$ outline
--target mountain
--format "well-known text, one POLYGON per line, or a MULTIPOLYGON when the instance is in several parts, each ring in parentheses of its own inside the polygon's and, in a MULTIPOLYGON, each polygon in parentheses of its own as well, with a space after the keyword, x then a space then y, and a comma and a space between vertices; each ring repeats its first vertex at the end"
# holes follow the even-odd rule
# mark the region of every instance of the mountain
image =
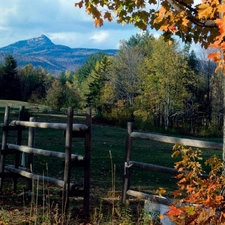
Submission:
POLYGON ((3 62, 5 57, 10 54, 15 58, 17 62, 19 67, 23 67, 28 64, 32 64, 35 67, 42 67, 48 72, 56 76, 62 72, 66 70, 74 71, 84 64, 90 55, 99 52, 104 52, 111 56, 112 56, 118 51, 114 49, 105 50, 82 48, 72 48, 62 45, 55 45, 46 35, 41 35, 41 36, 33 38, 26 40, 22 40, 1 48, 0 49, 0 62, 3 62))

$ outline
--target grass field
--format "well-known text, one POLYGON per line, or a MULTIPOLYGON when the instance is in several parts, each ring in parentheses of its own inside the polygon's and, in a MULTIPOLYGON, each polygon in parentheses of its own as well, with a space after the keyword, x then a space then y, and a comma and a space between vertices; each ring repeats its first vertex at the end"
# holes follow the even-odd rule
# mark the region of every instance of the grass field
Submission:
MULTIPOLYGON (((111 196, 113 190, 119 199, 122 189, 122 178, 124 170, 123 165, 126 135, 126 129, 111 126, 94 124, 92 130, 92 135, 91 184, 91 209, 96 208, 101 200, 111 196), (115 174, 115 191, 112 186, 112 178, 115 174), (115 170, 115 172, 112 171, 112 163, 115 170), (109 157, 111 153, 112 158, 109 157)), ((136 161, 151 163, 164 166, 173 167, 175 160, 171 158, 172 150, 173 145, 152 141, 134 140, 132 159, 136 161)), ((131 185, 132 189, 155 194, 154 193, 161 187, 167 190, 166 196, 171 198, 171 193, 176 187, 176 180, 171 176, 160 173, 145 171, 136 168, 132 173, 131 185)), ((35 147, 50 150, 59 151, 63 152, 65 141, 61 130, 40 129, 36 129, 35 147)), ((43 176, 43 174, 57 178, 63 178, 63 169, 61 160, 54 158, 35 155, 34 160, 34 172, 43 176)), ((66 122, 66 114, 46 114, 39 111, 31 111, 31 115, 34 116, 36 121, 49 122, 66 122)), ((77 184, 79 187, 82 183, 83 172, 81 168, 72 169, 72 182, 77 184)), ((73 140, 73 153, 77 153, 83 155, 83 139, 77 138, 73 140)), ((11 115, 10 120, 16 119, 19 105, 20 107, 21 102, 13 102, 11 115)), ((216 151, 204 150, 202 155, 206 158, 210 155, 215 154, 222 155, 222 151, 216 151)), ((3 123, 4 109, 6 102, 0 101, 0 123, 3 123)), ((84 116, 74 116, 74 123, 83 123, 85 118, 84 116)), ((10 132, 8 143, 16 143, 15 133, 10 132)), ((4 186, 4 191, 11 194, 10 189, 11 181, 9 179, 4 186)), ((53 197, 57 193, 55 188, 48 183, 48 189, 53 197)), ((18 193, 23 191, 23 180, 22 180, 18 193)), ((7 163, 12 163, 12 157, 7 157, 7 163)), ((23 140, 23 144, 27 143, 26 135, 23 140)), ((5 198, 3 195, 0 199, 3 201, 5 198)), ((223 141, 219 139, 212 141, 223 141)), ((23 104, 27 108, 27 104, 23 104)))

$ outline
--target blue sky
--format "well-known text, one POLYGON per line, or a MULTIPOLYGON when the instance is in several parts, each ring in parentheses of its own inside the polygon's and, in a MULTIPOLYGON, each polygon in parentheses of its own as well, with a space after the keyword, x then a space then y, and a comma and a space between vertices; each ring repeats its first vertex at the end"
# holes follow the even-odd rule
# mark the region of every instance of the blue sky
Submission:
MULTIPOLYGON (((80 0, 0 0, 0 47, 6 46, 20 40, 25 40, 30 38, 37 37, 43 34, 49 37, 52 41, 54 43, 68 46, 72 48, 86 48, 109 49, 118 49, 121 40, 128 40, 131 36, 141 32, 140 30, 132 25, 122 25, 115 22, 105 22, 104 26, 100 28, 95 28, 93 19, 85 11, 85 9, 79 9, 73 5, 80 0)), ((198 51, 200 48, 193 45, 193 50, 198 51)), ((160 35, 154 31, 149 31, 158 37, 160 35)))
POLYGON ((56 44, 60 44, 75 48, 81 47, 84 48, 113 49, 118 48, 121 40, 128 40, 133 35, 141 31, 132 25, 125 25, 123 26, 114 22, 106 22, 104 26, 100 28, 95 28, 92 17, 87 14, 84 9, 80 9, 74 6, 74 3, 80 0, 0 0, 0 47, 3 47, 17 41, 37 37, 44 33, 47 36, 56 44))

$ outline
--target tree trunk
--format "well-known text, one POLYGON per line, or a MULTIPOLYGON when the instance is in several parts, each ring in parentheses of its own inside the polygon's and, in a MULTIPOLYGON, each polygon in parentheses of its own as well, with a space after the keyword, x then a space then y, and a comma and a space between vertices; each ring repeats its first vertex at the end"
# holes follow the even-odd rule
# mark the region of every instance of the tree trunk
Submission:
POLYGON ((169 126, 169 113, 170 103, 170 99, 169 95, 168 95, 165 102, 164 112, 164 116, 165 120, 164 118, 165 122, 165 130, 167 130, 169 126))

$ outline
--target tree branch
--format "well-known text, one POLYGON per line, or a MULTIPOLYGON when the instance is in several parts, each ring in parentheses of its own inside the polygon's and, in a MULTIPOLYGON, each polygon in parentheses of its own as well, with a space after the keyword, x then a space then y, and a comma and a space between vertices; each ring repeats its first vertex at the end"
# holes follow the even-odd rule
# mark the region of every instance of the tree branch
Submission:
MULTIPOLYGON (((181 5, 183 6, 191 12, 190 14, 193 13, 197 14, 198 13, 197 10, 186 4, 184 1, 180 0, 175 1, 173 0, 166 0, 174 9, 177 13, 179 13, 184 10, 179 6, 181 5)), ((187 19, 198 26, 205 27, 217 27, 217 26, 214 21, 215 20, 208 20, 198 19, 195 17, 191 15, 187 15, 187 19)))

